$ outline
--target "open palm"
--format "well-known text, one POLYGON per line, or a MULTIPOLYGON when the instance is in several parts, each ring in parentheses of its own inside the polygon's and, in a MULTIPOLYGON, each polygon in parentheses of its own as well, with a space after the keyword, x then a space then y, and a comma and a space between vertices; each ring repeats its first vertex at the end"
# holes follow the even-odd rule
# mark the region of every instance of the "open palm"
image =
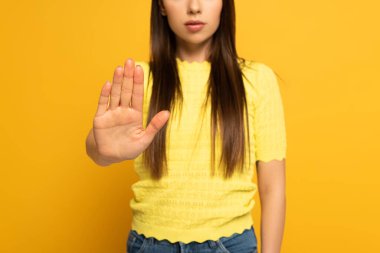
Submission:
POLYGON ((128 59, 125 63, 124 67, 118 66, 115 70, 112 85, 107 81, 102 88, 97 110, 93 123, 93 129, 96 145, 99 153, 109 161, 118 162, 134 159, 148 147, 157 133, 164 125, 167 121, 170 115, 169 111, 161 111, 154 116, 145 130, 143 126, 143 108, 144 86, 144 75, 142 67, 137 64, 136 68, 133 59, 128 59))

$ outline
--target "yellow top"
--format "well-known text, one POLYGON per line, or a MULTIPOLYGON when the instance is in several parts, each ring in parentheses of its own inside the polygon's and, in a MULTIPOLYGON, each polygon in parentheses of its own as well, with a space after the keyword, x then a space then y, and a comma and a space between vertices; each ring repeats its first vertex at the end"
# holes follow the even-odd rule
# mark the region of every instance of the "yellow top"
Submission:
MULTIPOLYGON (((270 67, 262 63, 247 60, 243 71, 250 82, 244 79, 248 108, 251 149, 251 160, 249 164, 247 147, 245 171, 242 175, 236 172, 230 180, 224 180, 221 172, 216 168, 216 176, 212 177, 210 173, 210 151, 211 147, 210 130, 210 103, 206 109, 205 117, 201 127, 201 106, 205 97, 208 77, 211 67, 210 62, 187 62, 176 58, 184 97, 181 123, 172 113, 168 122, 167 143, 168 175, 163 177, 158 183, 149 178, 149 171, 143 166, 141 154, 134 161, 134 168, 139 177, 138 181, 131 186, 134 196, 130 202, 133 216, 131 228, 148 237, 154 237, 159 240, 166 239, 172 243, 180 241, 184 243, 195 241, 200 243, 209 240, 216 240, 223 236, 228 237, 235 233, 241 233, 253 224, 251 211, 255 203, 253 197, 257 191, 257 186, 253 181, 255 160, 268 161, 275 159, 280 160, 286 157, 286 137, 283 104, 276 76, 270 67)), ((144 88, 143 123, 146 124, 152 82, 147 87, 149 66, 147 62, 137 61, 144 69, 144 88)), ((220 156, 220 142, 216 141, 216 159, 220 156)), ((215 159, 216 166, 219 160, 215 159)))

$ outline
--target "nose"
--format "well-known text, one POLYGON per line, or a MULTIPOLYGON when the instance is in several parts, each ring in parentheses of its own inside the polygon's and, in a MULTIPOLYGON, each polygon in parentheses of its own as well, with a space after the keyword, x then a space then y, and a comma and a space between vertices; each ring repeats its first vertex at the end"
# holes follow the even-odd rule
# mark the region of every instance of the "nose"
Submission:
POLYGON ((189 14, 197 14, 201 12, 201 10, 199 0, 189 0, 189 14))

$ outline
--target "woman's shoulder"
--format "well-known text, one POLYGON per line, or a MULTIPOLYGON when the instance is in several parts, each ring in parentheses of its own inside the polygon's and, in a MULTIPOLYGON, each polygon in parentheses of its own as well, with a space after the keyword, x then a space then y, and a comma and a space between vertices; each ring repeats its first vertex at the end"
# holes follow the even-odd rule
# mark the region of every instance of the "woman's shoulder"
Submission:
POLYGON ((247 73, 256 77, 260 75, 269 75, 274 74, 274 70, 267 64, 263 62, 249 59, 239 59, 238 61, 243 73, 247 73))
MULTIPOLYGON (((238 58, 238 63, 244 75, 248 81, 252 82, 257 85, 265 84, 269 82, 273 83, 276 79, 276 74, 272 67, 268 64, 264 62, 251 59, 242 58, 238 58)), ((143 68, 145 81, 147 81, 150 67, 149 62, 150 61, 144 60, 139 59, 135 61, 135 66, 139 65, 143 68)))
POLYGON ((252 60, 246 60, 243 62, 241 62, 241 68, 247 82, 244 83, 248 86, 248 91, 250 91, 264 96, 269 92, 275 91, 279 89, 279 84, 276 72, 270 65, 263 62, 252 60))
MULTIPOLYGON (((271 72, 273 71, 271 67, 268 65, 266 63, 255 60, 242 58, 240 58, 239 57, 238 62, 242 70, 248 72, 253 72, 251 73, 256 74, 259 72, 271 72)), ((135 65, 139 65, 143 67, 144 71, 147 70, 149 70, 149 61, 145 60, 135 60, 135 65)))

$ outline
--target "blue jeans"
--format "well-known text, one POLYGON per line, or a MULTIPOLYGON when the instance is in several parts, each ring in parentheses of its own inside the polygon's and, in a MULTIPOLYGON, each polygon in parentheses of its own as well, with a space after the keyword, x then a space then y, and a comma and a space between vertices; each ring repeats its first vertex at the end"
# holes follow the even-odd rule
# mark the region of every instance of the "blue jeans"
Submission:
POLYGON ((142 234, 138 234, 135 230, 130 230, 127 242, 127 253, 199 253, 257 253, 257 240, 253 225, 248 229, 244 230, 242 234, 235 233, 229 237, 222 237, 215 241, 211 240, 208 240, 201 243, 193 241, 187 244, 182 242, 178 242, 172 243, 167 240, 158 240, 153 237, 146 237, 142 234))

